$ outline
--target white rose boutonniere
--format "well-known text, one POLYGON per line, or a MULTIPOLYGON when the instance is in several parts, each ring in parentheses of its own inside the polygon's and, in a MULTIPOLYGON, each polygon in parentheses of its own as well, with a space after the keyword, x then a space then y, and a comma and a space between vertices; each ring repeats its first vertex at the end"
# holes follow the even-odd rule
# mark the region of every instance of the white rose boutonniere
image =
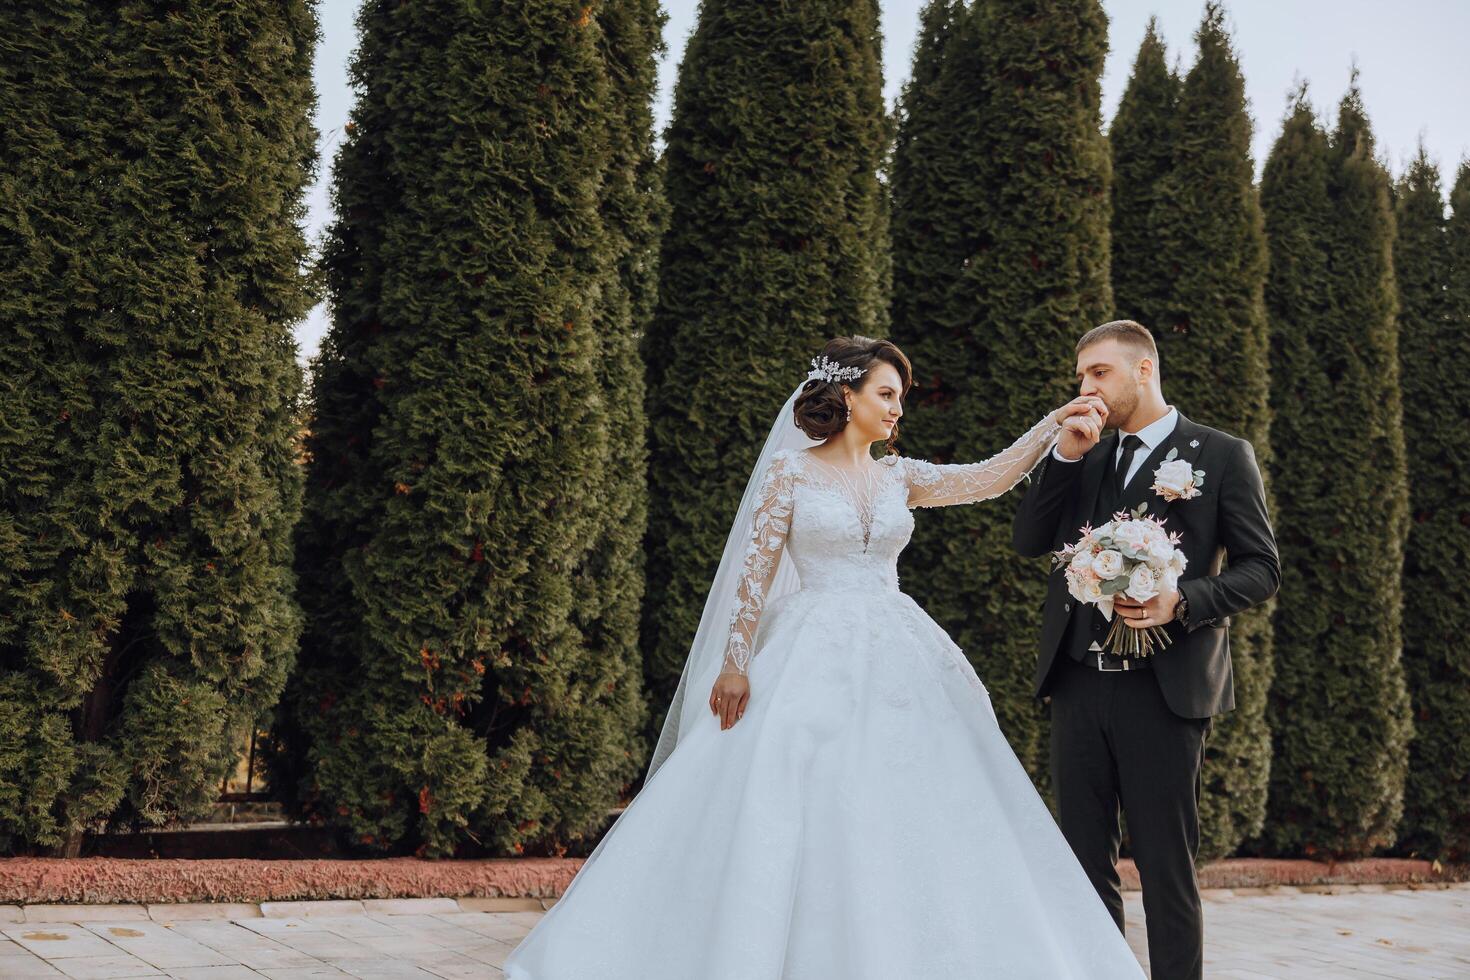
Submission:
POLYGON ((1203 470, 1194 469, 1190 461, 1178 458, 1178 448, 1172 448, 1165 460, 1155 470, 1152 489, 1159 495, 1170 501, 1181 499, 1187 500, 1200 495, 1205 474, 1203 470))

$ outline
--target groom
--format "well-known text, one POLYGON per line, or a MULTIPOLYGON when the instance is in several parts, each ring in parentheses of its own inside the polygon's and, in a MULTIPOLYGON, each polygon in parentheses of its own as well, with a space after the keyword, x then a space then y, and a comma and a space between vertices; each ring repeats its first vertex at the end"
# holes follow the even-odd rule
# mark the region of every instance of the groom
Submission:
POLYGON ((1131 627, 1161 626, 1172 641, 1146 658, 1122 657, 1100 649, 1110 624, 1096 607, 1072 599, 1060 567, 1049 576, 1034 696, 1050 706, 1050 768, 1061 830, 1121 931, 1125 919, 1116 864, 1120 844, 1119 803, 1126 815, 1132 852, 1141 878, 1152 980, 1199 980, 1203 973, 1203 920, 1195 869, 1204 746, 1215 715, 1235 706, 1229 646, 1230 617, 1270 598, 1280 585, 1279 561, 1254 451, 1247 441, 1189 420, 1162 398, 1158 352, 1149 330, 1131 320, 1117 320, 1094 328, 1076 344, 1079 393, 1102 401, 1109 437, 1065 431, 1023 498, 1013 522, 1013 546, 1024 556, 1039 557, 1079 539, 1082 525, 1100 526, 1116 511, 1133 511, 1141 504, 1179 535, 1188 564, 1177 585, 1145 603, 1119 601, 1114 610, 1131 627), (1204 473, 1196 496, 1170 501, 1153 489, 1156 469, 1172 451, 1204 473))

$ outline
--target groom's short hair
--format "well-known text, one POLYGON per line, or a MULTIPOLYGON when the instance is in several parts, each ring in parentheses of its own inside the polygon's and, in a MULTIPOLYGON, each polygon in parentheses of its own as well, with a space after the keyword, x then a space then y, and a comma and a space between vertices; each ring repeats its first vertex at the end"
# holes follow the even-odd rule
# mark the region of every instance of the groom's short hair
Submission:
POLYGON ((1160 366, 1158 351, 1154 338, 1148 329, 1136 321, 1125 319, 1119 319, 1105 323, 1091 329, 1077 342, 1075 353, 1080 354, 1082 350, 1096 343, 1112 339, 1134 350, 1140 358, 1145 355, 1152 358, 1156 372, 1160 366))

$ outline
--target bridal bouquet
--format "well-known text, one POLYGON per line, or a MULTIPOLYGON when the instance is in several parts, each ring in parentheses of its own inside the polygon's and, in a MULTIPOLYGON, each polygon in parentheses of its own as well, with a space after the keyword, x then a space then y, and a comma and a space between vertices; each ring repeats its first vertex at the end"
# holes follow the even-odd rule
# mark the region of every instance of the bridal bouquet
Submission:
POLYGON ((1137 629, 1127 626, 1122 618, 1113 619, 1114 600, 1120 595, 1144 603, 1166 590, 1176 589, 1187 560, 1179 547, 1179 534, 1165 531, 1162 520, 1145 515, 1146 503, 1132 513, 1120 512, 1098 528, 1081 527, 1082 539, 1053 553, 1054 567, 1064 566, 1069 593, 1079 602, 1096 604, 1113 624, 1102 646, 1106 651, 1127 655, 1145 656, 1170 643, 1169 635, 1160 627, 1137 629))

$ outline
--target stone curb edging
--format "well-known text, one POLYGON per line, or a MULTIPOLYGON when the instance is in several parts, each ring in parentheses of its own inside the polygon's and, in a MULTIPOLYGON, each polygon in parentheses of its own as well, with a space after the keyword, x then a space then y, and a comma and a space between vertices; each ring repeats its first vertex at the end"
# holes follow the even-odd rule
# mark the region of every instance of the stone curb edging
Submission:
MULTIPOLYGON (((536 858, 427 861, 413 858, 365 860, 131 859, 109 858, 0 858, 0 905, 26 909, 9 914, 52 914, 42 909, 83 905, 138 909, 143 917, 182 913, 181 905, 192 903, 257 907, 260 915, 308 904, 317 915, 329 906, 356 911, 384 911, 388 907, 372 903, 437 900, 455 902, 460 912, 470 903, 475 911, 537 911, 564 893, 583 862, 582 858, 536 858)), ((1428 861, 1378 858, 1332 864, 1303 860, 1233 858, 1204 864, 1198 875, 1201 890, 1282 891, 1289 888, 1307 891, 1374 890, 1391 887, 1421 887, 1470 881, 1470 865, 1444 866, 1438 873, 1428 861)), ((1139 880, 1133 861, 1127 858, 1118 864, 1124 890, 1138 890, 1139 880)))
POLYGON ((57 923, 151 921, 166 924, 181 921, 214 920, 235 920, 249 918, 305 918, 368 914, 389 915, 427 915, 472 912, 483 913, 530 912, 539 914, 556 903, 556 899, 522 898, 424 898, 417 899, 297 901, 293 902, 227 903, 87 904, 0 905, 0 923, 57 923))

